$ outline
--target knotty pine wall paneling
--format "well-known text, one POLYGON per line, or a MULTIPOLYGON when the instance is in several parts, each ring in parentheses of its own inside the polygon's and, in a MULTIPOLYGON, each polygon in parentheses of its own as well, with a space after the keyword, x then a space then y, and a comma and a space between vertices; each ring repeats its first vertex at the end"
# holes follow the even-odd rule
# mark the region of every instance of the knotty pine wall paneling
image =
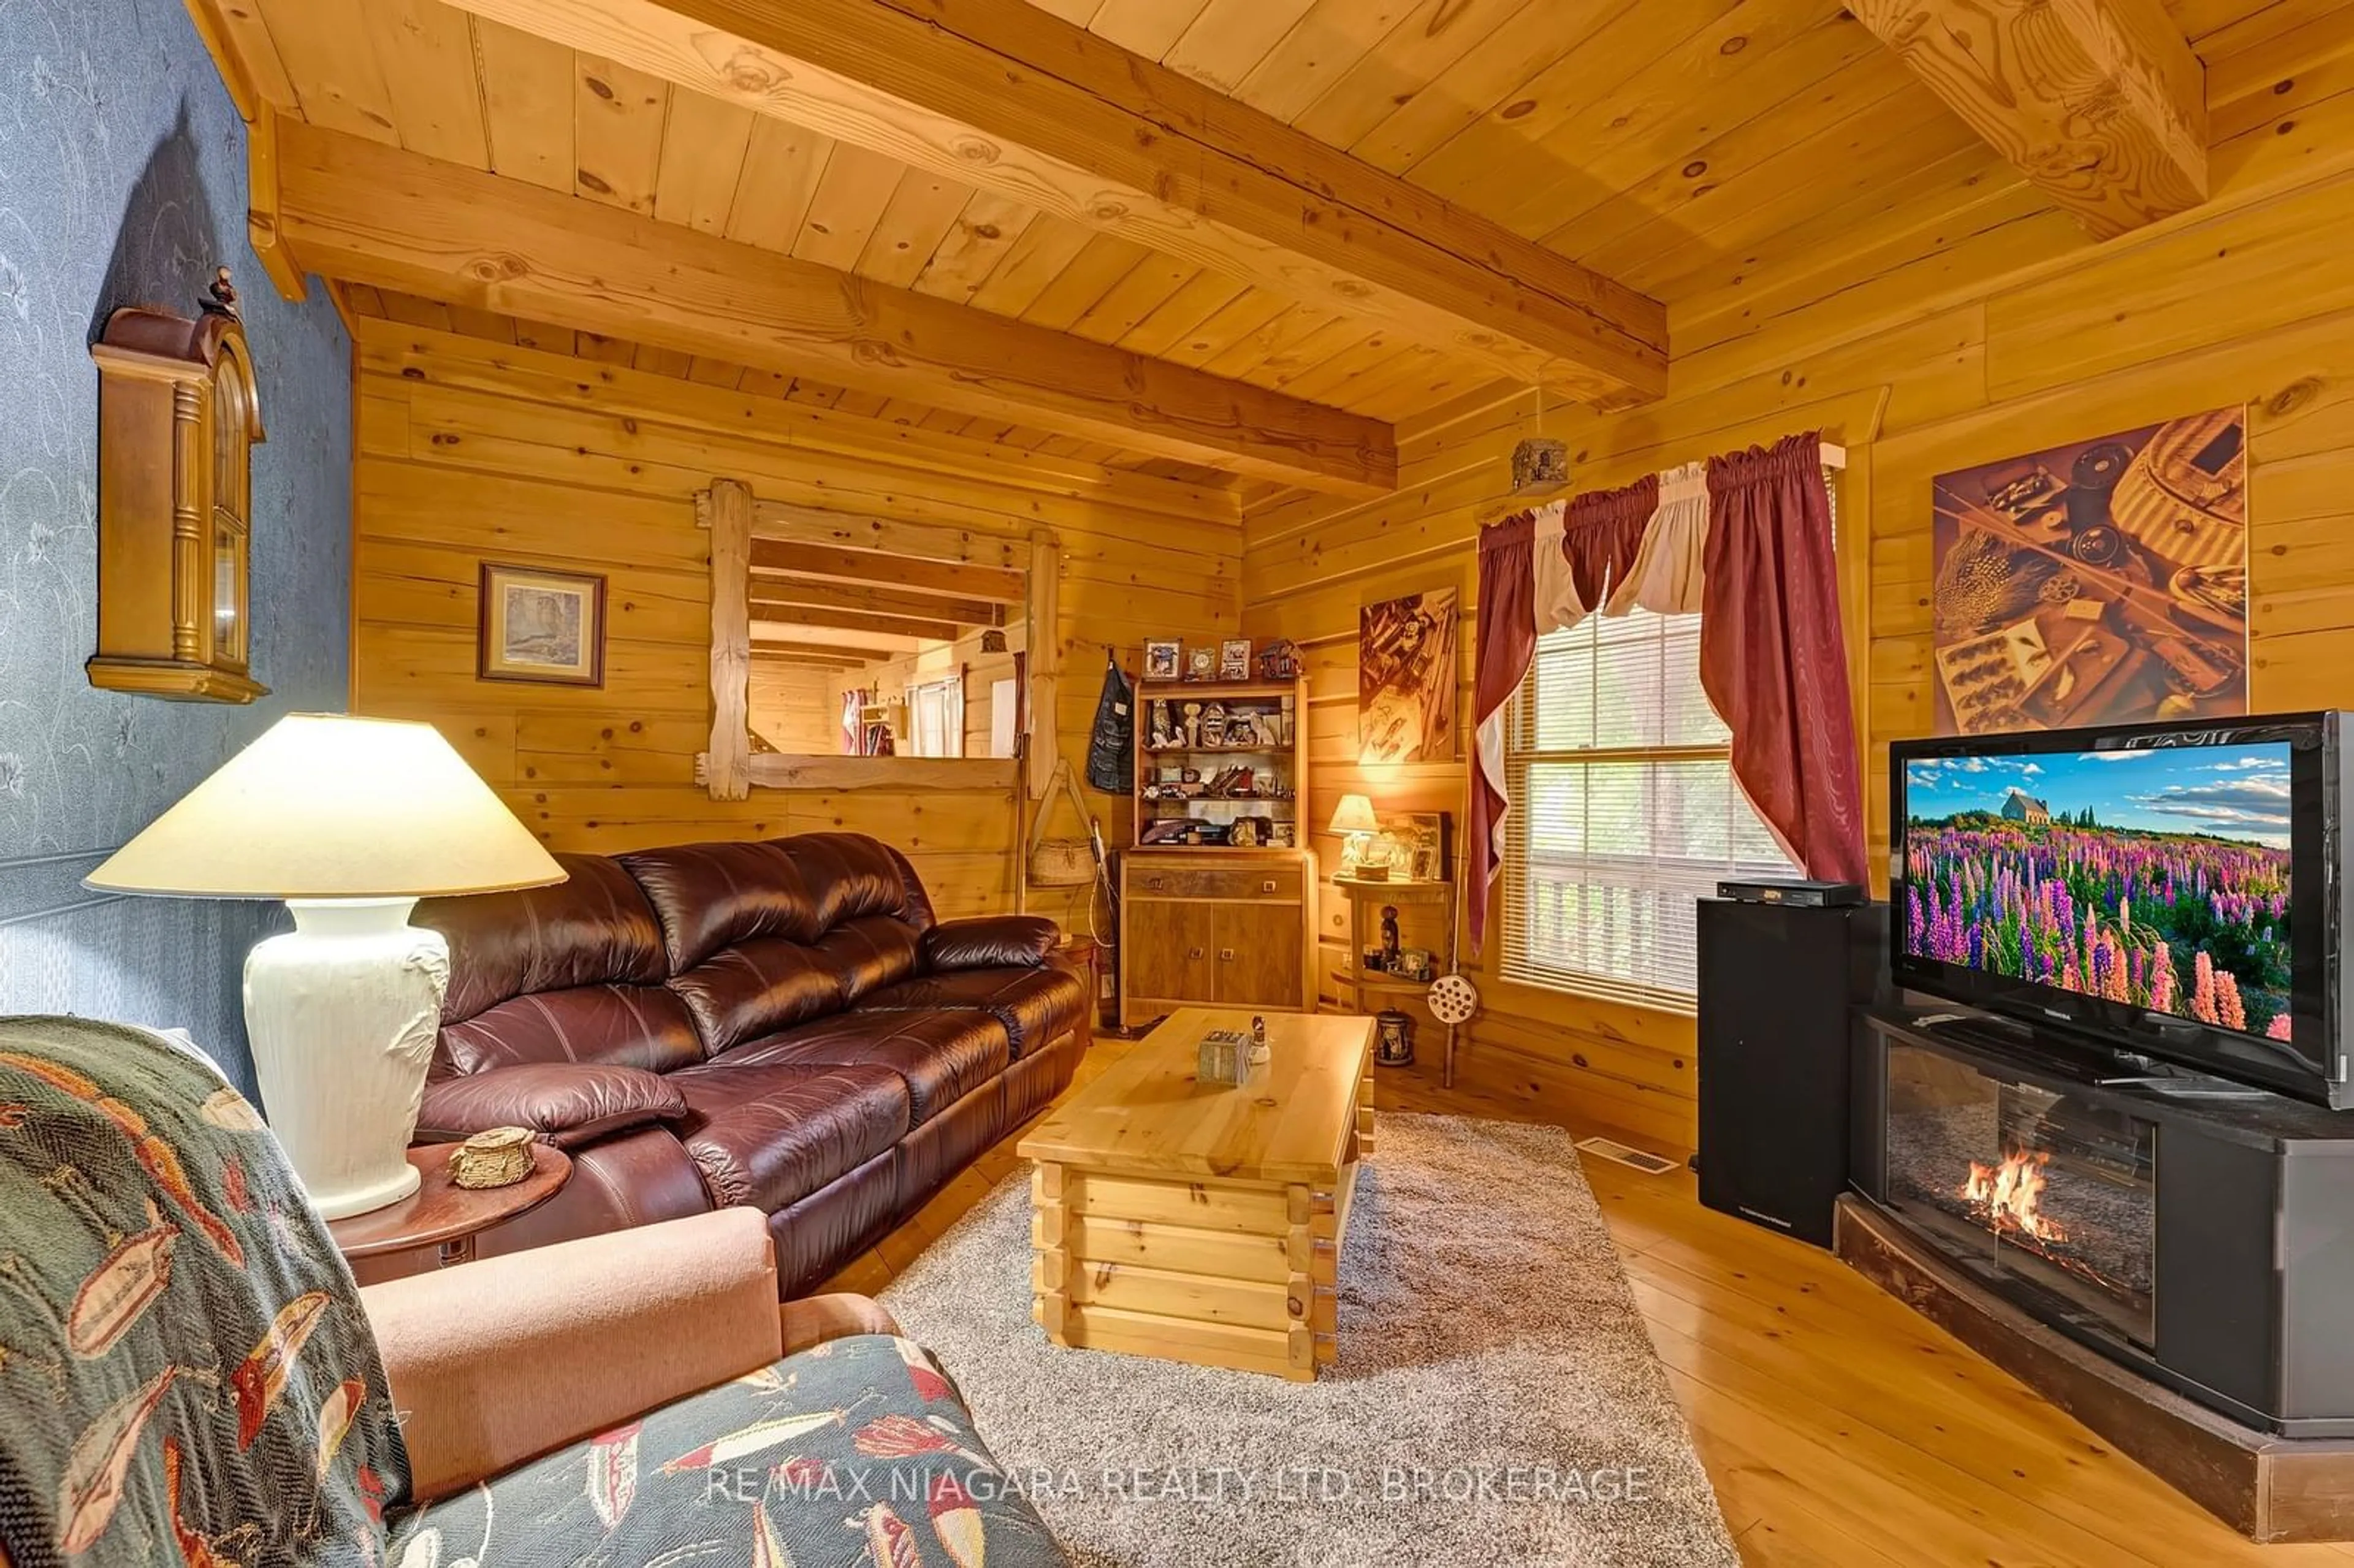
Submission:
MULTIPOLYGON (((434 721, 534 832, 554 849, 609 853, 663 843, 842 828, 875 833, 910 852, 945 916, 1010 907, 1015 823, 1006 794, 755 789, 748 801, 714 802, 692 777, 708 729, 708 546, 691 501, 716 476, 742 478, 763 498, 1018 536, 1052 527, 1065 546, 1060 622, 1066 668, 1057 715, 1064 755, 1082 758, 1106 645, 1136 668, 1144 637, 1230 635, 1238 620, 1241 533, 1235 494, 575 358, 387 322, 360 322, 353 671, 355 711, 434 721), (606 684, 597 690, 478 681, 475 676, 477 570, 484 558, 604 573, 609 577, 606 684)), ((1109 843, 1125 842, 1125 800, 1089 796, 1109 843)), ((1061 890, 1034 898, 1033 908, 1084 926, 1085 904, 1061 890)))
MULTIPOLYGON (((2219 148, 2219 190, 2207 207, 2094 248, 2068 219, 2021 202, 1991 173, 1984 208, 1927 223, 1902 206, 1861 216, 1799 275, 1772 275, 1675 314, 1677 355, 1668 399, 1624 415, 1549 411, 1545 429, 1568 439, 1580 490, 1816 427, 1850 450, 1840 486, 1842 592, 1865 736, 1873 860, 1885 864, 1888 743, 1930 726, 1930 485, 1934 474, 2051 444, 2235 402, 2250 408, 2252 700, 2259 711, 2354 705, 2354 50, 2325 72, 2296 81, 2272 119, 2250 114, 2219 148)), ((1374 776, 1354 768, 1354 623, 1360 603, 1449 583, 1464 589, 1464 711, 1469 715, 1475 529, 1504 509, 1510 448, 1532 424, 1526 396, 1466 402, 1400 432, 1403 487, 1387 500, 1353 504, 1288 492, 1253 506, 1246 518, 1245 630, 1299 638, 1314 673, 1315 820, 1327 820, 1340 791, 1365 787, 1384 807, 1460 812, 1466 773, 1461 762, 1374 776)), ((1465 1076, 1674 1148, 1693 1140, 1696 1037, 1691 1018, 1511 985, 1495 978, 1492 948, 1473 968, 1487 1005, 1468 1029, 1465 1076)), ((1323 961, 1339 962, 1344 933, 1328 920, 1323 961)), ((1329 875, 1338 845, 1317 838, 1329 875)))
POLYGON ((839 750, 842 729, 838 692, 832 670, 822 666, 798 665, 755 658, 751 665, 748 683, 748 723, 754 734, 779 752, 831 754, 839 750))

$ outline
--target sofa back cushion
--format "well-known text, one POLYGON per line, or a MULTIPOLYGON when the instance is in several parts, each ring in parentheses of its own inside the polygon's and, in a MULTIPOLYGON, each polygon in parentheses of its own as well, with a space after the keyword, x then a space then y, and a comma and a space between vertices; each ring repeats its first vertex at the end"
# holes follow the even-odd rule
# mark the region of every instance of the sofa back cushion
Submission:
POLYGON ((621 855, 618 862, 636 882, 658 918, 671 974, 684 974, 707 961, 723 948, 774 938, 806 946, 822 933, 816 898, 806 885, 793 859, 769 842, 712 842, 662 847, 621 855))
POLYGON ((915 974, 920 964, 922 933, 933 923, 930 906, 912 868, 896 850, 863 835, 822 832, 760 842, 679 845, 625 855, 620 861, 642 888, 663 929, 673 989, 690 1012, 708 1055, 843 1010, 866 993, 915 974))
POLYGON ((700 1060, 703 1053, 684 1001, 663 984, 669 970, 661 926, 636 881, 614 860, 595 855, 558 854, 568 879, 559 885, 504 894, 426 900, 419 905, 414 922, 440 931, 451 945, 451 967, 434 1069, 436 1077, 518 1064, 571 1061, 667 1071, 700 1060))

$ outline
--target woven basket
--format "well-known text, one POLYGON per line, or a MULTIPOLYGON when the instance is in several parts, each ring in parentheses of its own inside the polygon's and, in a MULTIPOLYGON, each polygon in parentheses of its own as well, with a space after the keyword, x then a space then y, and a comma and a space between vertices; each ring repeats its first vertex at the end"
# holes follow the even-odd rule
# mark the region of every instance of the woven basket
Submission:
POLYGON ((534 1166, 533 1135, 527 1128, 506 1127, 478 1132, 463 1141, 452 1154, 449 1171, 455 1186, 472 1190, 498 1188, 517 1183, 530 1175, 534 1166))
POLYGON ((1085 802, 1079 794, 1066 761, 1058 760, 1054 778, 1038 809, 1028 848, 1029 862, 1027 881, 1037 887, 1065 887, 1088 885, 1096 879, 1096 865, 1092 842, 1087 837, 1055 838, 1046 836, 1045 829, 1058 789, 1073 803, 1083 824, 1089 819, 1085 802))
POLYGON ((1044 839, 1033 844, 1030 854, 1029 879, 1034 886, 1047 887, 1081 885, 1092 882, 1095 875, 1091 843, 1086 839, 1044 839))

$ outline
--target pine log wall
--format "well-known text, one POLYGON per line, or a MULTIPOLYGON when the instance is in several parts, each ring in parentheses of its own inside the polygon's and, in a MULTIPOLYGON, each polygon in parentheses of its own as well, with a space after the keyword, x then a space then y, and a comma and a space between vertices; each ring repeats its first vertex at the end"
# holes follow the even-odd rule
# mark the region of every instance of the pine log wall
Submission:
MULTIPOLYGON (((1738 256, 1723 259, 1723 287, 1676 309, 1670 397, 1618 417, 1550 410, 1544 429, 1569 440, 1580 490, 1818 427, 1850 452, 1840 491, 1842 590, 1866 735, 1874 862, 1886 856, 1887 743, 1930 726, 1930 481, 1937 472, 2242 401, 2251 419, 2252 702, 2261 711, 2354 705, 2354 174, 2328 172, 2354 138, 2354 60, 2277 83, 2253 69, 2213 78, 2215 196, 2204 208, 2098 247, 2028 190, 2006 187, 1967 212, 1914 210, 1901 200, 1844 221, 1816 254, 1754 273, 1738 256)), ((1403 488, 1387 500, 1353 505, 1290 492, 1251 507, 1246 518, 1245 629, 1303 641, 1313 673, 1314 820, 1327 821, 1341 790, 1365 789, 1388 810, 1445 810, 1460 814, 1467 774, 1461 762, 1369 772, 1356 769, 1354 626, 1360 603, 1452 584, 1462 589, 1466 650, 1471 639, 1475 528, 1500 512, 1511 446, 1530 429, 1527 397, 1502 407, 1467 406, 1400 432, 1403 488)), ((1485 962, 1475 968, 1486 1001, 1462 1062, 1469 1081, 1577 1111, 1663 1145, 1689 1146, 1694 1128, 1695 1030, 1691 1018, 1502 984, 1485 962)), ((1326 892, 1322 959, 1327 976, 1342 953, 1344 905, 1326 892)), ((1329 875, 1338 845, 1318 839, 1329 875)))
MULTIPOLYGON (((358 320, 353 710, 434 721, 550 848, 610 853, 653 844, 834 829, 869 832, 910 851, 944 915, 1011 907, 1015 828, 1009 795, 756 789, 746 802, 714 802, 694 780, 694 759, 708 735, 708 546, 690 498, 717 475, 744 479, 759 497, 1021 537, 1044 525, 1062 541, 1060 747, 1080 767, 1108 644, 1133 670, 1147 635, 1213 640, 1236 625, 1241 539, 1235 494, 572 357, 382 321, 358 320), (606 682, 601 690, 483 682, 475 678, 478 567, 484 559, 602 573, 609 577, 606 682)), ((1061 889, 1034 895, 1032 907, 1085 928, 1085 903, 1061 889)), ((1125 842, 1126 800, 1088 793, 1109 842, 1125 842)), ((1051 821, 1060 837, 1079 831, 1064 801, 1051 821)), ((808 704, 773 690, 777 714, 808 704)))

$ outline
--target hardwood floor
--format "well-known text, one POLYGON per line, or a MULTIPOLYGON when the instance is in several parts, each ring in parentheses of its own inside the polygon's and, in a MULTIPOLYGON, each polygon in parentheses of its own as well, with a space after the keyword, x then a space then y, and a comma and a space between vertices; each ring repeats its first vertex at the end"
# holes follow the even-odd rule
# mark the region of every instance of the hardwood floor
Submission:
MULTIPOLYGON (((2041 1398, 1820 1251, 1701 1208, 1688 1171, 1653 1178, 1589 1156, 1584 1165, 1745 1563, 1834 1568, 2115 1568, 2261 1563, 2269 1568, 2348 1568, 2354 1545, 2256 1547, 2219 1524, 2041 1398)), ((827 1288, 875 1292, 997 1182, 1023 1169, 1015 1133, 1001 1142, 911 1221, 836 1277, 827 1288)), ((1543 1120, 1523 1103, 1463 1090, 1443 1091, 1417 1071, 1384 1071, 1376 1083, 1383 1109, 1543 1120)), ((1127 1053, 1129 1042, 1100 1037, 1079 1073, 1084 1084, 1127 1053)))

